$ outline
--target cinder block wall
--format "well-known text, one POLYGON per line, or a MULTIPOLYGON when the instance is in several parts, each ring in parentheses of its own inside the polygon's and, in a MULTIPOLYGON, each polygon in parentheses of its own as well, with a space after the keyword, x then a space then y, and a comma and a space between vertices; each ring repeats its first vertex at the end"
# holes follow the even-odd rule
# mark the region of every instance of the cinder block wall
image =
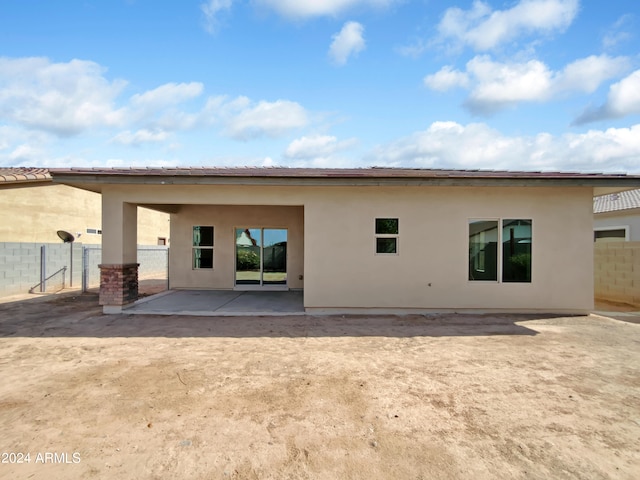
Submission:
MULTIPOLYGON (((26 293, 40 282, 41 256, 41 248, 44 244, 46 251, 46 277, 50 276, 62 268, 67 267, 64 279, 64 288, 70 287, 70 245, 62 243, 42 243, 0 242, 0 297, 26 293)), ((138 260, 140 267, 138 274, 138 279, 163 279, 167 277, 168 247, 156 246, 138 246, 138 260)), ((101 247, 94 245, 89 245, 87 256, 88 287, 92 288, 100 286, 100 271, 98 266, 101 262, 101 247)), ((76 241, 73 245, 73 288, 82 288, 83 252, 83 244, 76 241)), ((58 275, 46 282, 47 292, 56 291, 62 289, 62 274, 58 275)), ((35 288, 34 292, 40 292, 39 288, 35 288)))
POLYGON ((627 303, 640 306, 640 242, 610 242, 595 244, 594 256, 595 294, 596 299, 627 303))
MULTIPOLYGON (((68 287, 70 282, 70 245, 61 243, 32 243, 0 242, 0 296, 8 296, 27 292, 41 281, 41 248, 44 244, 46 250, 45 261, 47 277, 66 266, 65 279, 65 286, 68 287)), ((82 245, 78 243, 73 243, 73 286, 81 287, 82 271, 82 245)), ((47 291, 58 289, 62 286, 62 275, 58 274, 47 283, 47 291)), ((34 291, 38 292, 39 288, 34 291)))

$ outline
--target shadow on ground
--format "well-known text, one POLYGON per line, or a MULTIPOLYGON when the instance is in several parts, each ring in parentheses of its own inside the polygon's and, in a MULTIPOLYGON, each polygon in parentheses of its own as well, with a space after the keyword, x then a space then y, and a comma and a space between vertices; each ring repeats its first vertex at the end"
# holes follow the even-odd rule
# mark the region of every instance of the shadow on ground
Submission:
MULTIPOLYGON (((539 332, 521 324, 529 321, 563 317, 554 316, 515 314, 491 315, 457 314, 417 315, 396 316, 392 315, 347 315, 319 316, 305 315, 260 317, 218 317, 139 315, 103 315, 95 293, 63 295, 51 298, 11 302, 0 305, 0 337, 82 337, 105 338, 130 337, 217 337, 240 338, 270 337, 274 338, 319 337, 426 337, 518 335, 533 336, 539 332)), ((589 317, 568 317, 573 321, 596 321, 589 317)))

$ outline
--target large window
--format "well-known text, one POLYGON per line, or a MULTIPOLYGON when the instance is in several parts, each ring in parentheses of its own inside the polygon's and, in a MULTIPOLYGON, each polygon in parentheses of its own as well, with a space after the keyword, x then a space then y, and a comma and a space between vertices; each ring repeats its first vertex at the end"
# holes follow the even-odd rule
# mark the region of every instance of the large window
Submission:
POLYGON ((502 245, 503 249, 502 282, 516 282, 531 283, 531 263, 532 221, 521 219, 504 219, 502 222, 502 245))
POLYGON ((498 220, 471 220, 469 223, 469 280, 488 280, 497 281, 497 257, 498 235, 498 220))
POLYGON ((193 242, 192 246, 193 254, 193 269, 209 269, 213 268, 214 231, 214 226, 193 226, 193 242))
POLYGON ((399 219, 395 218, 375 218, 375 248, 376 254, 389 254, 394 255, 398 254, 399 219))
POLYGON ((469 281, 493 281, 531 283, 532 223, 531 219, 505 219, 501 220, 487 219, 475 219, 469 221, 469 281))

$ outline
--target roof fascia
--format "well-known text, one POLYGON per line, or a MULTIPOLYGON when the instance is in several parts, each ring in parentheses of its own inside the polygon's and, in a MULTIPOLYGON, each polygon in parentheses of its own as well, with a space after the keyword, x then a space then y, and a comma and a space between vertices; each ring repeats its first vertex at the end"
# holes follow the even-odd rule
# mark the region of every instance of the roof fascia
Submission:
POLYGON ((161 176, 145 175, 141 176, 131 175, 80 175, 56 174, 52 180, 56 183, 62 183, 72 185, 85 185, 80 188, 90 188, 90 185, 104 184, 117 185, 227 185, 266 186, 432 186, 535 187, 551 186, 609 188, 621 191, 640 187, 640 177, 624 177, 602 178, 585 177, 561 178, 520 178, 510 177, 504 178, 478 177, 468 178, 432 177, 428 178, 422 177, 385 178, 375 177, 254 177, 220 176, 161 176))

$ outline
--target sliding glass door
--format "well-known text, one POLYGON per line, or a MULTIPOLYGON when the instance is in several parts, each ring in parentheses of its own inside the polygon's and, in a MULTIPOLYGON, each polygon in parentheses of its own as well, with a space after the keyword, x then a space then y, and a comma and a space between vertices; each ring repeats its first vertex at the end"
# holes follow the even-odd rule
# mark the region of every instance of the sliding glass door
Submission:
POLYGON ((281 285, 287 285, 287 229, 255 228, 236 228, 235 232, 236 244, 236 266, 235 281, 236 285, 258 286, 281 285))

